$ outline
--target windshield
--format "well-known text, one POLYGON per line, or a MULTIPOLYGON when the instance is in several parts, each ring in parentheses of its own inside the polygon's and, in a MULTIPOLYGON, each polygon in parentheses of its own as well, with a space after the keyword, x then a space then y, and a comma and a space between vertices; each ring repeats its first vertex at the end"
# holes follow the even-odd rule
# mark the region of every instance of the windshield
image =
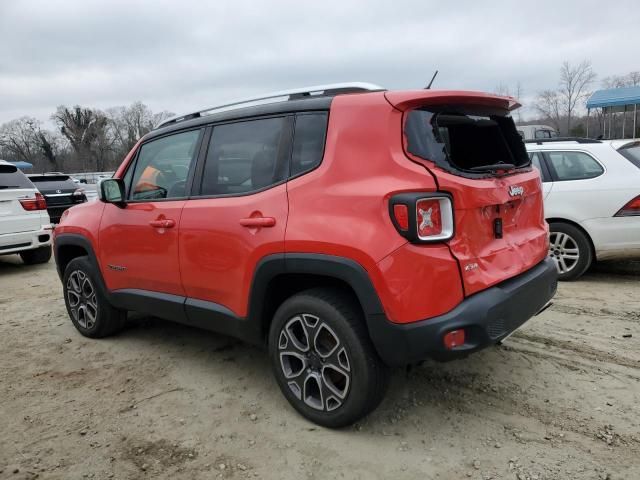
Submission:
POLYGON ((617 151, 626 158, 637 167, 640 168, 640 142, 638 142, 622 148, 617 151))

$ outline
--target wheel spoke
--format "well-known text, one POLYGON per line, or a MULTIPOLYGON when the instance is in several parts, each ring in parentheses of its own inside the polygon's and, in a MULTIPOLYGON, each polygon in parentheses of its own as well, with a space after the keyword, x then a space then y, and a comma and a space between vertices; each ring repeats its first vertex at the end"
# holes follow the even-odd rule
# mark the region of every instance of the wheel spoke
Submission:
POLYGON ((280 361, 283 373, 287 379, 292 379, 300 376, 307 368, 307 360, 305 356, 293 351, 280 352, 280 361))
POLYGON ((304 322, 302 316, 296 316, 287 323, 284 330, 289 338, 289 344, 300 352, 307 352, 309 349, 309 337, 307 327, 304 322))
POLYGON ((323 358, 327 358, 337 351, 337 350, 340 345, 339 339, 333 330, 325 323, 321 323, 316 330, 313 343, 316 352, 323 358))
POLYGON ((341 399, 345 399, 350 383, 350 377, 348 373, 333 365, 325 365, 322 369, 322 379, 324 384, 336 395, 341 399))
POLYGON ((303 387, 303 399, 305 404, 317 410, 324 410, 324 392, 323 383, 320 377, 317 373, 309 373, 304 380, 303 387))
POLYGON ((69 302, 70 307, 73 308, 77 307, 77 306, 80 301, 80 297, 76 292, 72 290, 67 290, 67 295, 69 302))

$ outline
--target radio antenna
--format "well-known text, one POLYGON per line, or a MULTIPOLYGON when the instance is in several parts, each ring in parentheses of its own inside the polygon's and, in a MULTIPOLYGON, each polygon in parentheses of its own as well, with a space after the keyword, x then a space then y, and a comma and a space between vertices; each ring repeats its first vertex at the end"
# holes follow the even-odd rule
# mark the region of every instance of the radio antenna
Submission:
POLYGON ((438 73, 438 70, 436 70, 431 80, 427 86, 426 85, 425 89, 430 89, 438 73))

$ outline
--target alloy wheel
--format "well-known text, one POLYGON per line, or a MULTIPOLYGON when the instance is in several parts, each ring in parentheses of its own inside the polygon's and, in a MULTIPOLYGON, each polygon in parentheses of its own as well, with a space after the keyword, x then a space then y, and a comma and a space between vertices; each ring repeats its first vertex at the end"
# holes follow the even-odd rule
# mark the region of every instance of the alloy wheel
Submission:
POLYGON ((80 270, 76 270, 69 275, 66 286, 68 305, 74 320, 82 327, 86 329, 90 329, 94 327, 98 313, 98 306, 97 302, 96 291, 90 279, 87 274, 80 270))
POLYGON ((334 411, 343 404, 349 392, 351 381, 351 364, 347 350, 333 329, 318 317, 310 314, 300 314, 291 318, 281 330, 278 339, 278 351, 282 373, 291 392, 308 406, 318 411, 334 411))
POLYGON ((550 232, 550 237, 549 256, 553 259, 559 274, 564 274, 569 272, 575 268, 580 258, 580 254, 578 245, 574 238, 563 232, 550 232))

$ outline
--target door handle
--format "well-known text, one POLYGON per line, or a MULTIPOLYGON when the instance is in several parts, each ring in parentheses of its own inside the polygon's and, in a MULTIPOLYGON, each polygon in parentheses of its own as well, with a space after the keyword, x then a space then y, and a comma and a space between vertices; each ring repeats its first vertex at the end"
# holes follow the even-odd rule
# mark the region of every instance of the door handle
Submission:
POLYGON ((247 227, 254 228, 269 227, 273 227, 276 223, 276 219, 272 217, 252 217, 240 219, 240 225, 247 227))
POLYGON ((171 228, 175 226, 175 221, 172 219, 156 219, 158 220, 153 220, 149 222, 149 225, 155 228, 171 228))

